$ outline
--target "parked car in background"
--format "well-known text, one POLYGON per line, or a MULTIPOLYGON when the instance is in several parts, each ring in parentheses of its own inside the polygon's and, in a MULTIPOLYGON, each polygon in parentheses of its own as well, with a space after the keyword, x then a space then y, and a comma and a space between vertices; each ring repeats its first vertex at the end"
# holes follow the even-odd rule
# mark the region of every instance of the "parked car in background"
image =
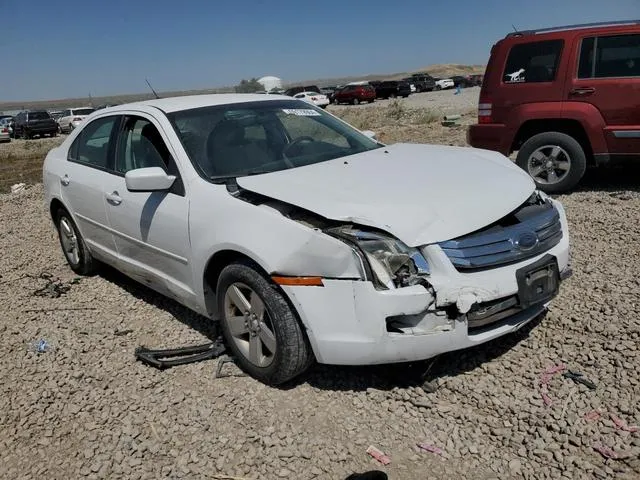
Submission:
POLYGON ((435 86, 435 79, 431 75, 424 73, 412 74, 406 81, 408 81, 414 85, 418 93, 428 91, 434 90, 435 86))
POLYGON ((435 81, 435 85, 434 90, 442 90, 447 89, 454 88, 455 85, 453 80, 450 78, 446 78, 444 79, 439 79, 435 81))
POLYGON ((85 107, 81 108, 75 108, 67 109, 62 112, 62 116, 58 119, 59 131, 62 133, 69 133, 75 128, 89 115, 95 111, 95 109, 90 107, 85 107))
POLYGON ((96 107, 95 110, 100 110, 102 109, 111 107, 119 105, 120 104, 114 103, 106 103, 108 104, 103 104, 96 107))
POLYGON ((483 82, 484 75, 482 74, 473 74, 468 76, 468 82, 469 82, 471 86, 481 86, 483 82))
POLYGON ((294 98, 302 100, 325 109, 329 104, 329 100, 326 95, 315 92, 300 92, 302 93, 295 94, 294 98))
POLYGON ((9 126, 11 122, 11 118, 5 118, 7 117, 0 119, 0 142, 4 143, 9 142, 11 141, 11 137, 12 135, 9 129, 10 127, 9 126))
POLYGON ((4 128, 8 131, 5 132, 9 135, 9 139, 13 137, 13 117, 9 116, 3 116, 0 120, 0 129, 4 128))
POLYGON ((307 86, 299 86, 291 87, 287 89, 284 91, 284 95, 290 96, 294 96, 295 94, 307 91, 312 92, 316 92, 320 93, 320 88, 315 85, 309 85, 307 86))
POLYGON ((49 111, 49 115, 56 121, 57 121, 62 117, 63 111, 49 111))
POLYGON ((566 191, 577 185, 588 167, 640 160, 640 36, 640 21, 624 21, 540 29, 509 34, 492 47, 480 95, 477 124, 468 129, 468 142, 475 147, 499 151, 505 155, 517 151, 516 163, 530 174, 540 189, 555 193, 566 191))
POLYGON ((455 75, 457 76, 452 76, 451 79, 454 83, 454 87, 458 87, 465 88, 473 86, 468 77, 467 76, 455 75))
POLYGON ((333 96, 335 92, 338 88, 335 86, 325 86, 327 87, 322 87, 320 93, 326 95, 330 102, 331 104, 333 101, 333 96))
POLYGON ((281 384, 301 374, 314 362, 337 365, 362 365, 417 361, 477 345, 516 331, 543 314, 569 273, 569 230, 562 204, 537 191, 531 178, 500 153, 440 145, 396 144, 385 146, 329 114, 296 99, 265 95, 217 94, 155 99, 96 113, 46 156, 43 168, 44 198, 68 264, 79 275, 92 274, 101 261, 219 324, 230 353, 244 371, 267 384, 281 384))
POLYGON ((406 77, 408 78, 403 78, 402 81, 407 83, 408 84, 410 89, 410 93, 418 93, 418 90, 416 86, 413 82, 413 79, 410 77, 406 77))
POLYGON ((358 84, 356 85, 348 85, 337 91, 334 95, 334 104, 347 103, 355 105, 365 102, 366 104, 374 101, 376 97, 376 91, 370 84, 358 84))
POLYGON ((403 81, 384 81, 375 87, 376 98, 380 98, 384 99, 400 97, 406 98, 411 94, 411 90, 409 84, 403 81))
POLYGON ((13 134, 15 138, 29 139, 38 136, 42 137, 46 135, 56 136, 58 132, 58 124, 52 119, 47 111, 43 110, 35 110, 33 111, 24 111, 17 114, 14 119, 13 124, 13 134))

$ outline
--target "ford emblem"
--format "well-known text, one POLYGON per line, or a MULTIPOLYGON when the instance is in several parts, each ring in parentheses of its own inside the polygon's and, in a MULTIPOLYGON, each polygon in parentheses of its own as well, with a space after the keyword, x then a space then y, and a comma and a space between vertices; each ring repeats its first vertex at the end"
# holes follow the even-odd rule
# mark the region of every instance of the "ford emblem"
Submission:
POLYGON ((527 231, 519 234, 516 238, 514 242, 515 246, 519 249, 523 251, 528 251, 534 248, 538 243, 538 237, 535 232, 527 231))

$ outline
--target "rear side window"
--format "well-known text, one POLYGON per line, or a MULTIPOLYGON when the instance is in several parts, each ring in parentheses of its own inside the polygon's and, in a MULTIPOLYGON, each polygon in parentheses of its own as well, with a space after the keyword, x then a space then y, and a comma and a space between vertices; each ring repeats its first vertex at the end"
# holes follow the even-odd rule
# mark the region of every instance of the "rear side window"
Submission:
POLYGON ((578 78, 605 78, 628 77, 640 77, 640 35, 616 35, 618 36, 592 37, 583 39, 581 46, 578 73, 578 78))
POLYGON ((84 164, 101 169, 107 169, 108 165, 110 139, 115 125, 118 119, 115 115, 98 119, 93 121, 84 128, 73 143, 69 151, 68 160, 84 164))
POLYGON ((503 76, 503 82, 508 83, 525 83, 550 82, 555 79, 558 65, 563 45, 563 40, 552 40, 548 41, 534 42, 515 45, 510 50, 503 76))

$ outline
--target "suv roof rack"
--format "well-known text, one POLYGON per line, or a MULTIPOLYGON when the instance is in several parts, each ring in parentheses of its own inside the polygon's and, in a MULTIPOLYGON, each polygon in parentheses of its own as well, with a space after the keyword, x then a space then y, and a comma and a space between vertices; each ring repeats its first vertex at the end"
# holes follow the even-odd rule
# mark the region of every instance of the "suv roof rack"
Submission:
POLYGON ((625 20, 621 21, 616 21, 600 22, 570 25, 546 28, 511 32, 506 35, 506 37, 511 37, 527 35, 531 35, 550 32, 585 28, 598 27, 622 25, 627 25, 640 24, 640 20, 625 20))

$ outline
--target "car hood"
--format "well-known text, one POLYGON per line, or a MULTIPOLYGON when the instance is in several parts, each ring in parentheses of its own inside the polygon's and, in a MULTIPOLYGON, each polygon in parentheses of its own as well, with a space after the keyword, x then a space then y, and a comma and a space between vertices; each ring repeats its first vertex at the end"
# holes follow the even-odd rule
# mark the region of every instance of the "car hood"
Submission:
POLYGON ((387 147, 312 165, 267 174, 237 178, 240 187, 305 209, 329 219, 379 228, 392 234, 409 246, 418 246, 452 239, 479 229, 499 220, 525 202, 535 189, 534 183, 527 174, 500 153, 470 148, 412 144, 396 144, 387 147))

